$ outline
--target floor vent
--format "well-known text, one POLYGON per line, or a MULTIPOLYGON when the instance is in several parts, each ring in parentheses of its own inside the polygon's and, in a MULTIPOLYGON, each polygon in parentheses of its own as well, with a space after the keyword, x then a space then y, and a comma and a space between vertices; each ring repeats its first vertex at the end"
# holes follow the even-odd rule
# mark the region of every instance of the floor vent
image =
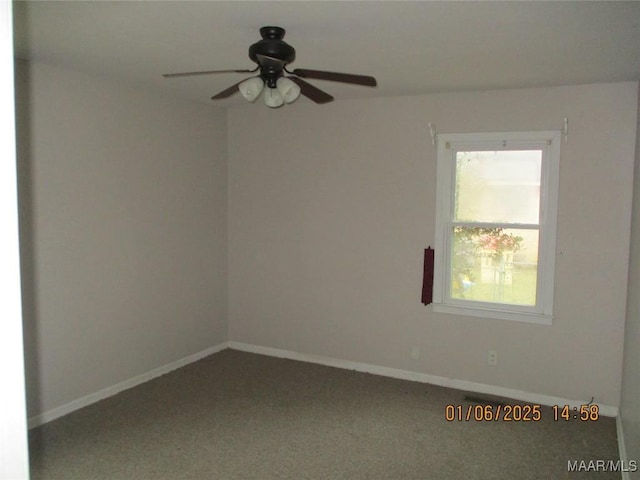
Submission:
POLYGON ((464 398, 465 401, 469 401, 470 402, 485 405, 502 406, 506 405, 504 403, 499 401, 481 398, 482 397, 472 396, 466 395, 464 398))

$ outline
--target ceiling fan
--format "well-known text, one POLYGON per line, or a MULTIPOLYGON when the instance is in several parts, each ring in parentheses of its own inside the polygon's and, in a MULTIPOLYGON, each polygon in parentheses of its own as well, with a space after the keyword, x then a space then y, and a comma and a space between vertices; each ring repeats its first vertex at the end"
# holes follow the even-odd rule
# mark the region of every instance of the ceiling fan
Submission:
POLYGON ((291 103, 301 94, 307 97, 315 103, 321 104, 333 101, 334 97, 304 80, 309 79, 326 80, 373 87, 377 85, 376 78, 369 76, 316 70, 300 69, 288 70, 286 66, 295 60, 295 49, 284 41, 285 30, 281 27, 271 26, 266 26, 259 29, 262 39, 249 47, 249 58, 258 65, 253 69, 219 70, 163 74, 165 78, 225 73, 254 73, 258 71, 258 75, 239 82, 213 96, 212 100, 225 99, 239 91, 247 100, 252 101, 258 98, 266 85, 265 102, 269 107, 278 107, 286 103, 291 103))

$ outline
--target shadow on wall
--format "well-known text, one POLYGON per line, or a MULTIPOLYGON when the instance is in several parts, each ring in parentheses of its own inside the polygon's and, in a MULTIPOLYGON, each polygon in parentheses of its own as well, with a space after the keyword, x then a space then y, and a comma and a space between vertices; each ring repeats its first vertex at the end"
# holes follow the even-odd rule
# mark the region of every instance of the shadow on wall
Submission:
POLYGON ((31 128, 29 112, 31 111, 31 85, 29 69, 25 62, 17 61, 15 65, 16 140, 20 249, 22 301, 26 384, 27 413, 30 417, 40 410, 40 379, 38 333, 38 313, 36 299, 35 231, 34 225, 33 170, 31 146, 31 128))

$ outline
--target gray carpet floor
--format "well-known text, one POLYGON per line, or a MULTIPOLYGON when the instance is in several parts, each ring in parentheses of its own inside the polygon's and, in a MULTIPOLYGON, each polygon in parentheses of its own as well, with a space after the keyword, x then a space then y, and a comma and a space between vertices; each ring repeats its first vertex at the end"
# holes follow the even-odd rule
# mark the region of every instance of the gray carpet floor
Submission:
POLYGON ((445 418, 445 405, 473 405, 466 392, 424 384, 230 350, 226 350, 104 400, 30 431, 31 479, 109 479, 148 480, 167 479, 296 479, 376 479, 385 480, 424 479, 536 479, 621 478, 620 473, 567 472, 568 460, 618 460, 615 420, 603 417, 596 422, 553 421, 551 408, 543 408, 540 422, 448 422, 445 418))

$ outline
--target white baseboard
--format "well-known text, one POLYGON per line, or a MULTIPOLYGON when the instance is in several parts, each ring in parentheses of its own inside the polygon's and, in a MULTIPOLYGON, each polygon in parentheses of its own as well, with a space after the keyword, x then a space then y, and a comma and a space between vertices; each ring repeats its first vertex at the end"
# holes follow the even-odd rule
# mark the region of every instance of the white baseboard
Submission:
MULTIPOLYGON (((535 404, 550 406, 557 405, 568 405, 572 407, 588 404, 589 400, 576 400, 510 389, 502 387, 420 373, 375 365, 332 358, 319 355, 313 355, 233 341, 229 341, 228 346, 232 349, 276 357, 313 363, 334 367, 406 380, 436 385, 466 391, 509 398, 535 404)), ((601 415, 609 417, 618 417, 618 407, 599 404, 599 411, 601 415)))
MULTIPOLYGON (((467 391, 510 398, 531 403, 550 406, 555 405, 563 405, 578 406, 588 403, 588 401, 567 399, 553 396, 539 394, 490 385, 386 367, 318 355, 314 355, 233 341, 222 343, 124 381, 35 416, 28 418, 28 427, 33 428, 63 416, 84 407, 146 382, 152 379, 221 351, 227 348, 275 357, 301 361, 400 379, 425 383, 467 391)), ((611 417, 618 416, 618 407, 599 404, 600 415, 611 417)), ((623 459, 624 445, 622 434, 622 426, 618 417, 617 422, 619 444, 621 459, 623 459)))
POLYGON ((204 350, 180 359, 176 361, 139 375, 75 400, 53 409, 29 418, 28 421, 28 428, 33 428, 46 423, 106 398, 146 382, 152 379, 194 362, 225 349, 228 348, 227 341, 204 350))

